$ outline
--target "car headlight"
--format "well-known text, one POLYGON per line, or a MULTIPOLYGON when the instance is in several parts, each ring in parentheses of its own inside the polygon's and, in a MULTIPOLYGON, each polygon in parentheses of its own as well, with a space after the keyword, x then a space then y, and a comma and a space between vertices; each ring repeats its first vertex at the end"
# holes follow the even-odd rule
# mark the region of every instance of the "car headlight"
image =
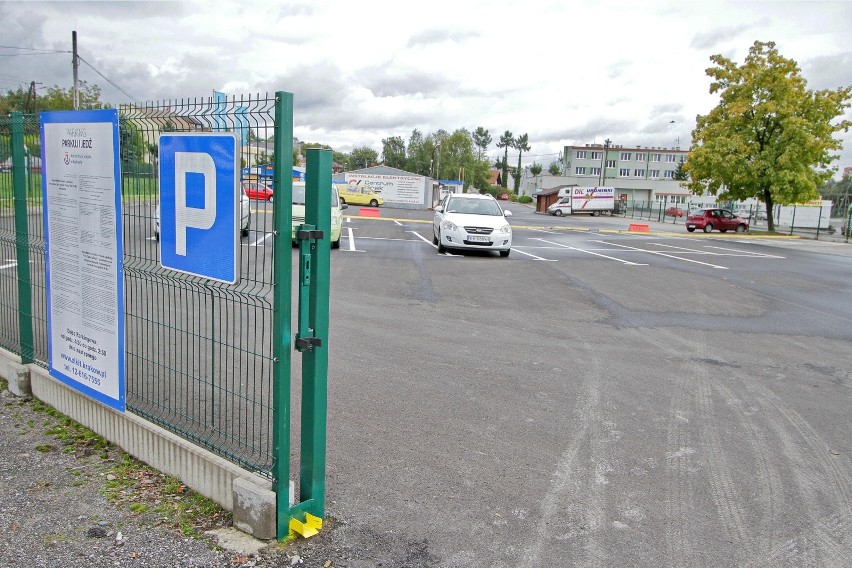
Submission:
POLYGON ((457 225, 451 221, 447 219, 445 219, 441 224, 441 228, 447 230, 454 231, 458 231, 459 229, 457 225))
POLYGON ((509 224, 506 224, 498 229, 498 232, 501 233, 509 233, 511 232, 511 228, 509 224))

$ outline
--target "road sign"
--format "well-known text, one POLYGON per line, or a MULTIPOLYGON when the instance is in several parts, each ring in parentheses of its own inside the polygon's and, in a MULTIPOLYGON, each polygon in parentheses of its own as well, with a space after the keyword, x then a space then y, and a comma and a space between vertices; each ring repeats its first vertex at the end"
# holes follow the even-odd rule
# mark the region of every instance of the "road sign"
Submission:
POLYGON ((241 216, 238 171, 237 136, 232 133, 169 133, 160 135, 159 142, 160 167, 160 259, 163 267, 228 283, 236 283, 239 279, 239 236, 241 216))

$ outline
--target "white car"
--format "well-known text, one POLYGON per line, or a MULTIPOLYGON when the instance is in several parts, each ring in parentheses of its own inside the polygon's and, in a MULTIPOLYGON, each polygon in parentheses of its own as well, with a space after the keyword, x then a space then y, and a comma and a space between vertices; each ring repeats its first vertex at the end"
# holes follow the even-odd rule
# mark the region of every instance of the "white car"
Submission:
MULTIPOLYGON (((241 215, 240 234, 244 237, 248 236, 250 226, 251 218, 250 201, 245 192, 241 191, 240 209, 241 215)), ((160 237, 160 207, 158 202, 155 212, 155 221, 154 234, 155 240, 159 241, 160 237)))
POLYGON ((452 193, 446 196, 439 205, 434 208, 435 213, 433 223, 433 242, 437 247, 439 253, 444 253, 447 249, 490 250, 498 251, 502 257, 509 257, 512 241, 512 229, 506 218, 511 215, 511 211, 504 211, 491 195, 452 193))
MULTIPOLYGON (((306 187, 304 182, 293 182, 292 187, 292 239, 293 245, 297 245, 297 227, 305 222, 305 209, 306 187)), ((331 226, 330 230, 331 248, 339 248, 342 229, 342 210, 349 207, 339 196, 337 186, 331 185, 331 226)))

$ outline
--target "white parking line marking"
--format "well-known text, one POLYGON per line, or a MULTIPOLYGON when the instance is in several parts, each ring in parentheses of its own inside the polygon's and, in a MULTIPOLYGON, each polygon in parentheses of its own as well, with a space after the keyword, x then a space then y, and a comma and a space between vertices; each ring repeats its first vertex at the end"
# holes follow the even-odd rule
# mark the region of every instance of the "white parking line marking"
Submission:
POLYGON ((349 244, 349 249, 339 249, 348 252, 367 252, 364 250, 360 250, 355 248, 355 242, 353 230, 350 226, 346 228, 347 234, 347 240, 349 244))
POLYGON ((249 245, 250 247, 254 247, 258 246, 270 237, 272 236, 272 233, 266 233, 263 237, 256 240, 256 241, 249 245))
POLYGON ((708 251, 704 251, 696 249, 683 247, 661 243, 654 243, 650 243, 659 246, 673 249, 677 249, 677 252, 681 254, 687 254, 692 253, 702 255, 727 256, 731 256, 725 254, 708 251))
POLYGON ((734 255, 726 255, 729 256, 747 256, 760 257, 782 259, 786 258, 786 257, 754 252, 743 251, 735 249, 730 249, 721 247, 706 245, 705 248, 710 248, 734 252, 740 254, 734 255))
POLYGON ((516 251, 515 252, 529 256, 537 260, 549 262, 558 262, 558 260, 556 259, 547 259, 528 253, 525 252, 521 250, 517 247, 513 247, 512 250, 516 251))
POLYGON ((437 249, 437 246, 432 243, 432 242, 421 235, 418 232, 414 231, 406 231, 414 235, 431 246, 437 249))
POLYGON ((394 223, 399 226, 403 226, 404 225, 397 220, 394 220, 394 223))
POLYGON ((552 242, 539 238, 534 238, 534 240, 538 240, 562 248, 581 252, 601 257, 620 262, 627 265, 636 266, 648 266, 647 264, 637 263, 601 254, 588 250, 552 242))
POLYGON ((649 254, 653 254, 687 262, 708 266, 714 268, 727 270, 728 267, 706 263, 691 259, 684 258, 671 254, 667 254, 662 252, 649 250, 603 241, 594 241, 611 246, 614 246, 630 250, 644 252, 649 254))

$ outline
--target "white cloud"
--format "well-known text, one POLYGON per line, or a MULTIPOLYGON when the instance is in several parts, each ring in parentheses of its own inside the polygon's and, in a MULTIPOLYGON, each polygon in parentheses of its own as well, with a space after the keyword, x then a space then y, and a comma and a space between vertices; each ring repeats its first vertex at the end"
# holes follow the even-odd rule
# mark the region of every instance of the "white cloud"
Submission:
MULTIPOLYGON (((852 83, 848 34, 852 2, 667 1, 578 3, 552 0, 435 1, 405 5, 387 0, 363 3, 328 0, 289 2, 244 1, 202 2, 0 2, 0 18, 4 23, 4 45, 49 48, 64 51, 53 55, 4 57, 0 75, 0 89, 16 88, 33 81, 66 87, 71 83, 70 46, 72 29, 78 32, 80 55, 139 101, 211 96, 213 89, 235 94, 263 94, 285 89, 294 93, 297 135, 311 141, 328 143, 341 151, 364 144, 379 150, 382 138, 446 129, 486 127, 496 140, 505 130, 529 134, 532 148, 527 158, 548 164, 568 144, 610 140, 622 145, 688 146, 696 114, 706 114, 717 102, 704 72, 713 53, 721 53, 739 63, 755 40, 776 41, 782 54, 798 61, 811 88, 835 88, 852 83)), ((84 66, 80 77, 102 87, 104 98, 118 104, 128 98, 84 66)), ((845 150, 838 165, 852 165, 852 135, 844 134, 845 150)))

